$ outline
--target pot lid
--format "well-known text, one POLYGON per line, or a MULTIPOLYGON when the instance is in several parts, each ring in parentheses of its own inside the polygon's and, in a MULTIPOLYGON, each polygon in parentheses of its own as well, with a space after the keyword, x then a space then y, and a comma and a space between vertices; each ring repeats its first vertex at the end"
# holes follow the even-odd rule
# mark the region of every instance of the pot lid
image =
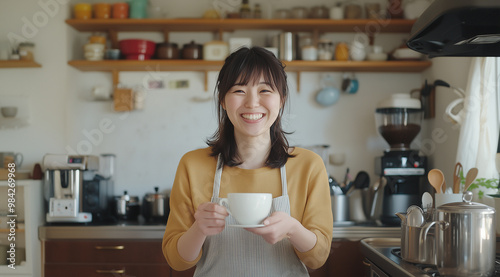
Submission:
POLYGON ((155 192, 153 193, 148 193, 145 195, 145 199, 148 201, 152 201, 156 199, 165 199, 166 197, 166 196, 158 192, 159 191, 159 187, 156 187, 154 188, 155 192))
POLYGON ((386 99, 380 102, 379 103, 377 108, 379 109, 388 108, 402 108, 415 109, 420 110, 421 108, 421 103, 419 99, 411 98, 409 94, 399 93, 391 95, 392 96, 387 99, 386 99))
POLYGON ((475 213, 479 212, 488 214, 491 213, 495 213, 495 209, 489 206, 480 203, 472 202, 473 194, 471 191, 468 191, 463 194, 463 202, 448 203, 438 207, 437 210, 442 212, 455 213, 469 213, 473 212, 475 213))

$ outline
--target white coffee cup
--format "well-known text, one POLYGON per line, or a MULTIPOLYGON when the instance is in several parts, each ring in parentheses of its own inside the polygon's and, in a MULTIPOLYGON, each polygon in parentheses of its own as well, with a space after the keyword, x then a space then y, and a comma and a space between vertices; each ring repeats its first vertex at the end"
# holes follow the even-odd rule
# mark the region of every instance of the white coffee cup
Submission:
POLYGON ((257 225, 262 224, 263 220, 268 217, 271 209, 272 199, 272 194, 268 193, 228 193, 227 198, 220 199, 219 204, 225 206, 230 214, 233 216, 240 225, 257 225))

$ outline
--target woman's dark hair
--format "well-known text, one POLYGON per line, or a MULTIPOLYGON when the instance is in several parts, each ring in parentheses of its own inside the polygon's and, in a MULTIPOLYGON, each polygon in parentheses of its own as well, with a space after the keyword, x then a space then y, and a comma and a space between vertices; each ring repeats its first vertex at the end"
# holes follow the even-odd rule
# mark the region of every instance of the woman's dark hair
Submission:
POLYGON ((217 156, 220 154, 223 164, 230 166, 236 166, 242 163, 238 156, 236 143, 234 135, 234 127, 222 105, 227 92, 237 83, 246 85, 250 82, 258 83, 261 76, 263 76, 265 82, 271 84, 274 90, 278 91, 280 95, 282 106, 276 120, 270 128, 271 145, 271 149, 265 165, 272 168, 278 168, 284 165, 289 157, 294 157, 288 153, 289 145, 285 136, 287 133, 283 131, 281 121, 284 108, 284 104, 288 98, 287 76, 284 70, 284 67, 280 60, 275 57, 273 53, 261 47, 256 47, 248 48, 244 47, 236 51, 227 57, 223 66, 219 73, 215 91, 218 108, 218 129, 207 143, 211 148, 211 156, 217 156))

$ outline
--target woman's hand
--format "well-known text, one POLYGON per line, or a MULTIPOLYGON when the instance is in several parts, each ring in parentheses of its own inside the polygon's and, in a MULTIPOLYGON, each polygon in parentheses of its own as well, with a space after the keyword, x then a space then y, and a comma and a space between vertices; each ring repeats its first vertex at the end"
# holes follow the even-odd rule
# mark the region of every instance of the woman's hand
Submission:
POLYGON ((246 230, 263 237, 265 241, 271 244, 275 244, 285 238, 288 238, 292 244, 298 251, 303 252, 311 250, 316 243, 317 239, 316 235, 312 232, 304 227, 298 220, 283 212, 275 212, 263 221, 264 227, 254 228, 246 228, 246 230))
POLYGON ((274 244, 280 241, 284 238, 289 238, 291 233, 293 233, 294 228, 301 224, 295 219, 289 215, 283 212, 275 212, 263 221, 264 227, 254 228, 247 228, 245 229, 253 233, 262 236, 269 244, 274 244))
POLYGON ((208 236, 215 235, 223 231, 225 226, 225 218, 229 215, 226 208, 215 203, 210 202, 206 202, 199 205, 197 210, 194 215, 195 219, 195 223, 193 224, 204 236, 208 236))

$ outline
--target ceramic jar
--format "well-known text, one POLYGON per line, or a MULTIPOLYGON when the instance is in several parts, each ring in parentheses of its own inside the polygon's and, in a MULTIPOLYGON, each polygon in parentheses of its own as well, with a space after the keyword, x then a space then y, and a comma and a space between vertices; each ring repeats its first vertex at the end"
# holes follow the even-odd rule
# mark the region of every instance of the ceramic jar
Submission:
POLYGON ((88 19, 92 18, 92 7, 90 4, 86 3, 79 3, 74 5, 74 17, 77 19, 88 19))
POLYGON ((182 58, 185 59, 202 59, 202 50, 203 46, 199 44, 197 44, 193 41, 192 41, 188 44, 184 44, 182 51, 182 58))
POLYGON ((180 58, 180 54, 177 43, 163 42, 165 43, 161 43, 157 44, 156 51, 156 57, 159 59, 178 59, 180 58))
POLYGON ((129 14, 129 7, 128 3, 124 3, 117 3, 113 4, 112 15, 113 18, 119 19, 123 19, 128 18, 129 14))
POLYGON ((203 47, 203 60, 221 61, 225 59, 229 54, 229 44, 223 41, 211 41, 206 43, 205 43, 203 47))
POLYGON ((109 19, 111 16, 111 5, 107 3, 96 3, 98 4, 94 4, 94 18, 99 19, 109 19))

